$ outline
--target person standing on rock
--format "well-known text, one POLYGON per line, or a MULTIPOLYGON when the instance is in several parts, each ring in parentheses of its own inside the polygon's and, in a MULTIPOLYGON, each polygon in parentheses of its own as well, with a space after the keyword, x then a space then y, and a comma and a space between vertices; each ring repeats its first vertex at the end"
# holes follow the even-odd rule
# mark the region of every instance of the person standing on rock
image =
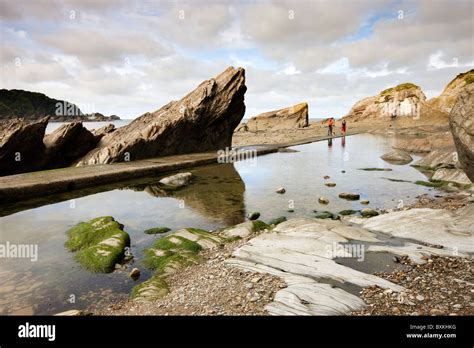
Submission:
POLYGON ((346 121, 344 120, 342 120, 341 131, 343 136, 345 136, 346 132, 346 121))

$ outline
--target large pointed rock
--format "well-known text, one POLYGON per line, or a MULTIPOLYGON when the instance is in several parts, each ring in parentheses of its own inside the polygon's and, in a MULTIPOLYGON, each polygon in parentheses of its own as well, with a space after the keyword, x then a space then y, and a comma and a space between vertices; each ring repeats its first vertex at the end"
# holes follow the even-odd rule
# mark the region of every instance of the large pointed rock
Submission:
POLYGON ((465 172, 472 182, 474 179, 474 83, 469 83, 461 92, 450 114, 450 125, 454 141, 459 157, 459 161, 465 172))
POLYGON ((44 137, 44 142, 46 149, 46 168, 57 168, 67 166, 86 154, 96 146, 101 137, 93 134, 83 126, 82 122, 74 122, 64 124, 51 133, 44 137))
POLYGON ((264 131, 273 131, 285 129, 291 129, 307 127, 308 125, 308 103, 301 103, 296 105, 283 109, 266 112, 253 117, 247 122, 246 129, 251 132, 264 131))
POLYGON ((9 175, 36 170, 41 167, 44 153, 44 148, 43 139, 49 118, 47 117, 35 122, 30 122, 19 120, 8 121, 0 126, 0 176, 9 175))
POLYGON ((214 78, 203 82, 193 91, 178 101, 171 102, 154 112, 145 114, 126 126, 119 128, 114 132, 103 137, 97 148, 91 151, 79 161, 77 165, 86 165, 102 163, 109 163, 148 158, 166 155, 171 155, 198 152, 213 151, 231 146, 232 135, 234 130, 240 122, 245 112, 244 95, 246 90, 244 69, 230 67, 214 78))

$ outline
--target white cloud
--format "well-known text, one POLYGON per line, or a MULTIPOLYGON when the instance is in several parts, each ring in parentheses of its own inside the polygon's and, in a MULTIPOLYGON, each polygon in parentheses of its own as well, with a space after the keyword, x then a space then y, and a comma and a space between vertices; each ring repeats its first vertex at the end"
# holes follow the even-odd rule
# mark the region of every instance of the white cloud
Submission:
POLYGON ((399 83, 412 82, 421 85, 428 97, 440 92, 457 73, 467 70, 474 65, 473 22, 473 5, 471 0, 450 0, 353 1, 346 0, 322 1, 185 1, 164 2, 152 1, 98 1, 60 0, 40 1, 26 0, 19 2, 0 0, 2 87, 27 89, 41 92, 53 97, 94 106, 99 112, 127 117, 136 117, 181 97, 194 88, 203 80, 213 77, 229 65, 244 66, 247 71, 246 117, 305 101, 310 104, 310 117, 343 116, 357 100, 399 83), (403 10, 403 19, 397 18, 399 10, 403 10))

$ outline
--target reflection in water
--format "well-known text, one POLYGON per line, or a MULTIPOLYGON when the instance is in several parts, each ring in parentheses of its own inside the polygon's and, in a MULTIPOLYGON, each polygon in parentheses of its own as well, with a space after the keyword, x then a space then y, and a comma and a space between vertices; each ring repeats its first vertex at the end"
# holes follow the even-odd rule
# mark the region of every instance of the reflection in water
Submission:
POLYGON ((341 139, 341 146, 344 147, 345 147, 346 143, 346 138, 344 135, 341 139))
POLYGON ((281 152, 258 157, 255 165, 245 160, 231 164, 212 165, 188 169, 194 176, 192 184, 180 189, 170 190, 157 183, 161 177, 154 177, 98 187, 0 206, 0 242, 38 244, 38 262, 22 259, 1 259, 0 264, 0 314, 51 314, 70 309, 83 308, 102 299, 108 294, 127 296, 135 283, 127 275, 133 266, 142 270, 141 280, 145 280, 151 275, 141 263, 143 250, 151 245, 159 236, 143 234, 145 229, 165 225, 172 229, 191 227, 213 230, 244 221, 246 211, 258 211, 265 222, 282 215, 288 218, 314 216, 313 210, 327 210, 335 212, 345 209, 359 210, 365 207, 358 201, 339 200, 338 192, 358 192, 362 199, 370 199, 370 207, 383 209, 395 207, 400 199, 407 203, 417 195, 433 192, 430 188, 409 183, 390 181, 386 179, 427 180, 422 174, 413 167, 390 165, 379 158, 394 145, 390 139, 369 135, 359 135, 341 139, 340 151, 332 151, 332 140, 298 146, 298 152, 281 152), (131 238, 131 250, 135 257, 134 264, 110 274, 95 274, 81 268, 64 246, 67 230, 78 222, 109 214, 124 225, 131 238), (365 167, 388 167, 393 170, 389 172, 362 171, 365 167), (323 185, 326 174, 338 185, 332 188, 323 185), (328 197, 330 204, 323 206, 317 204, 320 196, 328 197), (285 186, 286 194, 275 194, 276 187, 285 186), (77 298, 75 303, 67 302, 72 294, 77 298), (343 150, 343 141, 351 152, 343 150))
POLYGON ((245 185, 233 164, 221 164, 203 167, 192 170, 193 176, 193 181, 191 185, 175 190, 169 190, 157 182, 147 185, 141 185, 128 187, 134 190, 144 191, 154 197, 172 197, 180 200, 203 216, 223 221, 226 225, 233 225, 244 221, 245 215, 244 197, 245 185))

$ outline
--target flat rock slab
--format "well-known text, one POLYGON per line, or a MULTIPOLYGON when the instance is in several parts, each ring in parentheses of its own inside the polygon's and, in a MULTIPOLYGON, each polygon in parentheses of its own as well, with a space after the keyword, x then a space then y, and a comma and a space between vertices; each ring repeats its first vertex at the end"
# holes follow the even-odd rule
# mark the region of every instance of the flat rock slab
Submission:
POLYGON ((402 292, 404 288, 379 277, 361 272, 335 262, 334 257, 341 256, 331 252, 334 245, 341 243, 355 243, 355 241, 375 242, 379 241, 374 233, 357 227, 348 226, 338 221, 332 221, 316 219, 302 218, 289 220, 281 223, 270 233, 264 233, 254 238, 233 253, 233 258, 226 260, 230 264, 248 270, 272 274, 280 277, 287 283, 288 287, 279 291, 276 296, 274 301, 266 307, 269 313, 277 315, 338 315, 347 314, 364 306, 363 300, 341 288, 333 286, 327 282, 343 284, 349 283, 363 287, 374 285, 402 292))
POLYGON ((364 251, 372 253, 381 252, 407 256, 417 263, 423 263, 432 255, 465 257, 474 250, 474 228, 471 223, 474 212, 474 204, 455 212, 430 209, 418 209, 389 213, 368 219, 351 217, 343 221, 338 221, 304 218, 291 219, 276 226, 272 232, 260 234, 235 251, 227 263, 245 270, 271 274, 282 278, 288 286, 276 293, 274 301, 265 307, 271 315, 345 315, 364 307, 365 303, 348 288, 352 286, 366 287, 374 285, 397 292, 404 291, 404 288, 379 277, 356 270, 350 266, 342 265, 334 261, 336 257, 355 257, 348 248, 342 256, 334 253, 334 245, 369 245, 364 251), (397 243, 392 243, 389 236, 398 237, 397 243))
POLYGON ((381 232, 392 236, 410 239, 429 244, 433 244, 440 245, 451 250, 453 257, 458 252, 470 253, 474 252, 474 224, 472 223, 474 214, 474 205, 472 204, 454 212, 442 209, 436 209, 422 208, 390 213, 374 217, 366 220, 358 218, 350 218, 351 222, 358 223, 365 229, 381 232))

